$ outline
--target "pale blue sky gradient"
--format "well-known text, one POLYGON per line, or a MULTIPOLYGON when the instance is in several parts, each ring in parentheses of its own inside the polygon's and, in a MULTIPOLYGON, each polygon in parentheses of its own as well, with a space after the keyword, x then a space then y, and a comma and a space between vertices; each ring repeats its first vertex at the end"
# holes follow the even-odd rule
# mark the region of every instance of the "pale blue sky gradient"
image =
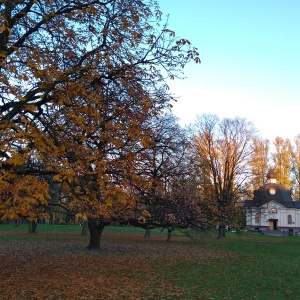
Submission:
POLYGON ((185 69, 186 80, 170 82, 171 91, 181 98, 174 105, 174 112, 180 119, 182 125, 194 122, 197 114, 210 113, 216 114, 221 117, 232 117, 237 116, 244 117, 253 122, 262 137, 272 140, 277 136, 293 139, 295 135, 300 134, 300 5, 300 0, 226 0, 159 0, 161 9, 164 14, 169 14, 169 28, 175 31, 177 36, 188 39, 199 51, 202 63, 198 65, 191 63, 185 69))

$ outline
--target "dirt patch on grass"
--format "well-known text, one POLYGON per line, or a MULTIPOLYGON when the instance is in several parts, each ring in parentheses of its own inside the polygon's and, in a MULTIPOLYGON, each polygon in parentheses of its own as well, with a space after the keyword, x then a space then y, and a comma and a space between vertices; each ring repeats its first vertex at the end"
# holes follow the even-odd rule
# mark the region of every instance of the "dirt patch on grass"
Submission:
MULTIPOLYGON (((0 291, 1 299, 162 299, 170 297, 174 299, 181 299, 184 291, 180 284, 172 274, 177 271, 176 267, 178 263, 196 261, 203 259, 222 256, 222 252, 211 252, 202 241, 195 241, 182 237, 174 237, 172 243, 167 243, 164 236, 156 235, 149 239, 144 239, 141 234, 135 233, 104 234, 100 251, 90 251, 86 249, 88 243, 87 238, 72 234, 61 233, 49 234, 39 233, 27 240, 28 234, 18 234, 18 238, 23 236, 24 240, 17 240, 1 241, 0 263, 1 267, 0 284, 0 291)), ((16 235, 16 233, 9 233, 10 237, 16 235)))

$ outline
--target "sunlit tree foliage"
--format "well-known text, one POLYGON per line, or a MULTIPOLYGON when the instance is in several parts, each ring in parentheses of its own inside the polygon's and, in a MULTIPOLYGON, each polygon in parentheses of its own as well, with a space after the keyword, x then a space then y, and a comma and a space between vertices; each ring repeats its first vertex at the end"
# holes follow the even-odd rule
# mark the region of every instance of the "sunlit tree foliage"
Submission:
POLYGON ((40 175, 53 175, 53 180, 61 184, 63 193, 69 200, 68 207, 79 213, 83 217, 113 219, 136 202, 130 188, 133 182, 138 182, 133 163, 137 150, 152 143, 145 121, 169 105, 171 98, 165 79, 178 77, 185 64, 191 60, 199 61, 198 54, 185 39, 176 39, 175 33, 162 24, 161 15, 156 1, 114 0, 55 1, 51 0, 1 1, 0 30, 0 85, 1 91, 0 106, 1 118, 0 156, 1 164, 0 176, 1 212, 3 218, 16 218, 25 217, 33 219, 41 216, 50 198, 48 184, 40 175), (24 170, 23 166, 32 158, 43 161, 44 169, 34 168, 24 170))

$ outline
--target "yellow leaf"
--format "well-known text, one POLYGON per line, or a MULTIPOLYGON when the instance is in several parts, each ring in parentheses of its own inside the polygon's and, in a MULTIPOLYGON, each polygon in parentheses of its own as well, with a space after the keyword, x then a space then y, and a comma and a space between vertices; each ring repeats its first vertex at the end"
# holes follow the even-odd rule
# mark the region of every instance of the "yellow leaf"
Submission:
POLYGON ((53 180, 57 181, 60 180, 60 175, 58 174, 59 175, 55 175, 53 178, 53 180))
POLYGON ((105 205, 109 207, 112 206, 112 200, 109 196, 106 200, 105 205))
POLYGON ((151 217, 151 214, 146 210, 145 209, 142 213, 143 216, 146 217, 151 217))
POLYGON ((88 219, 86 215, 81 213, 77 213, 75 216, 76 219, 80 218, 85 221, 87 221, 87 219, 88 219))
POLYGON ((5 26, 0 26, 0 32, 4 32, 6 29, 11 35, 12 31, 11 28, 9 28, 5 26))
POLYGON ((138 219, 138 221, 142 222, 146 222, 146 218, 144 216, 140 216, 138 219))
POLYGON ((75 216, 76 219, 81 218, 84 216, 80 213, 77 213, 75 216))

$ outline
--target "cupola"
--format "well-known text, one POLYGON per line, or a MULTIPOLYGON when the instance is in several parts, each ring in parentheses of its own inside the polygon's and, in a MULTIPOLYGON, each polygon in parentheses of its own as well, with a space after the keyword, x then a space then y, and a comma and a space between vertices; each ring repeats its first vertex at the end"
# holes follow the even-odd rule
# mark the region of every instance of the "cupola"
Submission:
POLYGON ((274 169, 270 169, 269 172, 268 171, 266 178, 267 176, 268 183, 277 183, 277 174, 274 169))

